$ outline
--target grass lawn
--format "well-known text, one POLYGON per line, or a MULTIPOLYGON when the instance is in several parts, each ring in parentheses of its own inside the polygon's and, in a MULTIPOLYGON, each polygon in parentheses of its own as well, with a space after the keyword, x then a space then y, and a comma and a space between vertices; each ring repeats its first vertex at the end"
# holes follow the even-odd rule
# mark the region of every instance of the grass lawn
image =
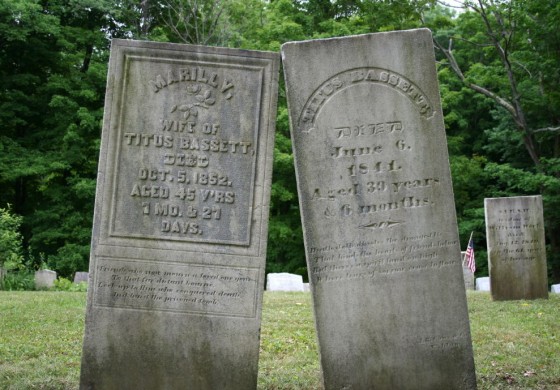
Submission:
MULTIPOLYGON (((86 293, 56 292, 0 292, 0 389, 77 389, 78 384, 86 293)), ((549 300, 492 302, 489 293, 470 292, 468 298, 478 384, 478 389, 549 389, 560 390, 560 295, 551 294, 549 300)), ((259 389, 320 389, 320 372, 310 297, 309 293, 265 293, 259 368, 259 389)))

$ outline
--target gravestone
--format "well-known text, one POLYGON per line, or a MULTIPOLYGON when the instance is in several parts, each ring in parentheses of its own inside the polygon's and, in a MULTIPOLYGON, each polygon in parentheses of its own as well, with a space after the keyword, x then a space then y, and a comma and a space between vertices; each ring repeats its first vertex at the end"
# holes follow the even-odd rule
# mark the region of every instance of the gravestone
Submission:
POLYGON ((74 278, 74 283, 87 282, 88 282, 88 272, 76 272, 74 278))
POLYGON ((485 215, 488 252, 489 272, 491 280, 491 292, 493 300, 510 300, 548 298, 547 268, 544 229, 542 196, 521 196, 519 197, 495 198, 485 198, 485 215))
POLYGON ((88 296, 81 376, 81 389, 250 389, 256 387, 262 298, 263 291, 279 59, 278 54, 219 48, 121 40, 113 40, 109 68, 93 230, 88 296))
POLYGON ((560 284, 554 284, 556 285, 551 285, 551 292, 554 293, 560 293, 560 284))
MULTIPOLYGON (((474 274, 467 265, 463 262, 463 276, 466 290, 474 290, 475 288, 475 279, 474 274)), ((465 257, 465 253, 467 253, 463 251, 462 253, 461 251, 461 258, 464 259, 465 257)))
POLYGON ((35 284, 35 288, 38 290, 44 289, 48 289, 54 287, 54 283, 57 277, 57 272, 50 270, 43 269, 45 270, 39 270, 35 272, 34 278, 35 284))
POLYGON ((491 289, 490 277, 479 277, 481 278, 476 278, 476 290, 479 291, 490 291, 491 289))
POLYGON ((445 134, 442 117, 431 34, 429 30, 423 29, 321 40, 286 43, 282 48, 296 169, 307 259, 325 389, 471 389, 476 387, 472 348, 445 134))
POLYGON ((304 288, 303 279, 301 275, 292 274, 288 273, 269 273, 267 276, 267 285, 266 289, 269 291, 294 291, 303 292, 304 288))

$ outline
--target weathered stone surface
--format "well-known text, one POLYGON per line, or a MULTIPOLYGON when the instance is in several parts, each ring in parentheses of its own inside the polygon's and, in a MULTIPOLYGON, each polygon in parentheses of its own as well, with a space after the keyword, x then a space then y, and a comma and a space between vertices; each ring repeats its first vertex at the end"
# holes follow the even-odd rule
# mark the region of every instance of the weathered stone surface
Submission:
POLYGON ((466 290, 474 290, 474 283, 475 279, 474 275, 471 271, 467 266, 463 266, 463 276, 466 290))
POLYGON ((471 389, 476 387, 470 332, 448 158, 435 67, 433 43, 428 29, 289 43, 282 48, 308 268, 313 296, 325 389, 471 389))
POLYGON ((545 242, 542 199, 540 195, 503 198, 485 198, 485 213, 489 268, 492 296, 493 300, 508 300, 548 298, 547 268, 545 242))
POLYGON ((491 285, 490 281, 490 277, 479 277, 481 278, 476 278, 476 290, 479 291, 489 291, 491 290, 490 285, 491 285))
POLYGON ((279 58, 278 54, 197 46, 114 40, 110 59, 100 160, 90 266, 91 285, 89 289, 81 375, 81 389, 250 389, 256 387, 262 295, 263 290, 279 58))
POLYGON ((87 282, 88 282, 88 277, 89 273, 87 272, 76 272, 74 278, 74 283, 87 282))
POLYGON ((54 283, 57 277, 57 272, 50 270, 40 270, 35 272, 34 280, 35 282, 35 288, 39 290, 42 289, 48 289, 54 287, 54 283))
POLYGON ((560 284, 554 284, 556 285, 551 285, 551 292, 554 293, 560 293, 560 284))
POLYGON ((292 274, 288 273, 269 273, 267 276, 267 285, 266 289, 269 291, 294 291, 303 292, 304 288, 303 279, 301 275, 292 274))
MULTIPOLYGON (((474 290, 475 288, 475 280, 474 273, 467 267, 463 261, 463 276, 466 290, 474 290)), ((467 252, 461 252, 461 258, 464 259, 465 257, 465 253, 467 252)))

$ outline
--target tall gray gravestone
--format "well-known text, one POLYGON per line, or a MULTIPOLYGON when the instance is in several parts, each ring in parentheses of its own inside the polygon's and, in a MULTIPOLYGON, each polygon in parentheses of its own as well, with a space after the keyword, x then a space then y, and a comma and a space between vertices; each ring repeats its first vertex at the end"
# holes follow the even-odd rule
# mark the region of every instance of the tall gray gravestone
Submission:
POLYGON ((279 58, 278 54, 196 46, 113 40, 109 68, 90 265, 90 277, 81 376, 81 389, 256 389, 262 296, 263 290, 279 58))
POLYGON ((421 29, 323 40, 287 43, 282 48, 308 269, 313 297, 325 389, 474 389, 476 382, 455 210, 435 66, 432 38, 429 30, 421 29))
POLYGON ((491 295, 494 300, 508 300, 548 298, 547 268, 544 227, 542 197, 538 196, 527 196, 485 199, 485 213, 489 268, 491 284, 491 295))

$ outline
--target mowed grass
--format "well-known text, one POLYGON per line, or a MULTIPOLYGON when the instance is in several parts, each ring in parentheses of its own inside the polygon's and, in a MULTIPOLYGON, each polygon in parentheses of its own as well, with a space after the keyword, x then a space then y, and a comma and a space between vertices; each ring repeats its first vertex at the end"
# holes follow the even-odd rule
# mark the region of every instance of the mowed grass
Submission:
MULTIPOLYGON (((58 292, 0 292, 0 389, 78 389, 86 294, 82 293, 58 292)), ((478 384, 478 389, 560 389, 560 295, 551 294, 549 300, 493 302, 488 293, 469 292, 468 299, 478 384)), ((284 389, 288 390, 321 389, 319 358, 313 321, 310 293, 266 293, 264 297, 258 389, 284 389)))

